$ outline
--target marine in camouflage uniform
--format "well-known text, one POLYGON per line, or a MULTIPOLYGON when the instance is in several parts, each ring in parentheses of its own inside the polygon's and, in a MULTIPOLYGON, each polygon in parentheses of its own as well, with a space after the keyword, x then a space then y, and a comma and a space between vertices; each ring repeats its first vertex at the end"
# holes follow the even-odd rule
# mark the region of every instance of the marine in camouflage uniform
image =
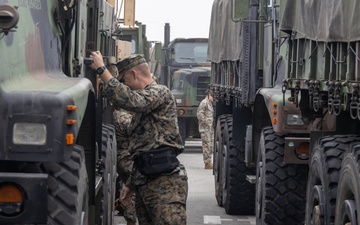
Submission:
MULTIPOLYGON (((125 155, 121 163, 123 167, 127 167, 131 172, 125 186, 136 192, 136 213, 138 218, 139 224, 143 225, 152 224, 164 224, 181 225, 186 224, 186 203, 188 188, 187 177, 185 169, 182 164, 171 172, 166 174, 162 174, 156 177, 145 177, 132 162, 133 157, 143 152, 163 146, 172 147, 179 155, 184 150, 178 128, 175 100, 169 89, 165 86, 157 84, 152 78, 147 64, 144 58, 138 55, 133 55, 120 61, 117 66, 125 84, 121 83, 116 79, 111 77, 110 73, 106 71, 100 75, 105 84, 104 93, 107 98, 118 108, 122 108, 128 111, 134 112, 136 116, 140 116, 138 122, 133 124, 134 128, 129 138, 128 155, 125 155)), ((91 55, 94 62, 91 67, 94 69, 103 66, 102 54, 94 51, 91 55)))
MULTIPOLYGON (((123 167, 124 163, 122 163, 123 159, 129 155, 128 148, 129 143, 128 140, 131 133, 132 127, 131 125, 137 123, 132 121, 137 119, 134 117, 128 111, 121 109, 117 109, 119 110, 115 110, 113 114, 114 118, 116 131, 117 151, 118 168, 117 171, 119 175, 121 180, 125 183, 130 175, 132 165, 127 166, 123 167)), ((135 193, 133 193, 131 197, 131 203, 127 206, 120 205, 124 212, 124 217, 129 224, 135 224, 136 220, 135 203, 135 193)))
POLYGON ((197 116, 199 125, 199 131, 201 135, 202 144, 203 160, 205 165, 205 169, 212 169, 212 157, 211 159, 213 152, 213 133, 214 135, 213 126, 213 108, 212 101, 213 99, 211 91, 207 91, 207 95, 206 95, 205 99, 203 99, 199 105, 197 112, 197 116))
MULTIPOLYGON (((118 165, 117 172, 119 177, 124 184, 128 178, 130 174, 129 168, 123 167, 121 162, 124 157, 129 154, 127 153, 128 146, 128 139, 132 129, 133 129, 132 124, 136 124, 136 122, 133 123, 131 122, 137 118, 133 117, 131 113, 123 109, 115 109, 113 113, 113 118, 114 118, 116 134, 117 148, 117 162, 118 160, 117 167, 118 165)), ((130 204, 126 207, 120 203, 119 205, 122 209, 124 218, 126 219, 128 225, 136 224, 135 201, 135 194, 133 193, 130 204)), ((118 70, 116 66, 116 61, 115 57, 108 57, 108 63, 107 68, 110 73, 114 77, 118 79, 119 74, 118 70)), ((122 184, 116 187, 119 188, 124 186, 122 184)), ((120 198, 117 191, 116 198, 120 198)))

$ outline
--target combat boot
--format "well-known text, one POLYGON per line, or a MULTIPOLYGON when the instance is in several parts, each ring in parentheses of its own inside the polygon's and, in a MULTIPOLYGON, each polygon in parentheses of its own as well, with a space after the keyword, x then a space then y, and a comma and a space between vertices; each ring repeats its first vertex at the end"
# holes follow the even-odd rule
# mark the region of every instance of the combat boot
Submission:
POLYGON ((205 169, 213 169, 213 164, 211 163, 205 163, 205 169))

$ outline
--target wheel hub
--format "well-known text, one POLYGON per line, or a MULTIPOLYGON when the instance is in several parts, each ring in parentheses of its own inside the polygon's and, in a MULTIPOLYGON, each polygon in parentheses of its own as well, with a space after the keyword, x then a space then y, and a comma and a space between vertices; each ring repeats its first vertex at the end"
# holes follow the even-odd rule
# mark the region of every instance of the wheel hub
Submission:
POLYGON ((316 225, 321 225, 320 220, 320 213, 321 215, 320 211, 320 207, 319 205, 315 205, 313 209, 313 224, 316 225))
POLYGON ((257 184, 257 188, 256 199, 257 197, 256 205, 258 214, 258 218, 261 218, 262 214, 261 210, 262 206, 262 193, 261 189, 262 185, 262 178, 261 176, 263 168, 262 163, 263 162, 258 162, 258 171, 257 184))
POLYGON ((313 225, 323 225, 324 221, 324 213, 325 211, 324 206, 325 206, 323 193, 323 189, 321 185, 315 185, 312 190, 312 196, 311 200, 313 203, 313 208, 311 218, 313 225))
POLYGON ((353 200, 345 200, 344 203, 347 216, 350 221, 351 222, 346 223, 346 225, 358 225, 356 217, 356 208, 355 201, 353 200))

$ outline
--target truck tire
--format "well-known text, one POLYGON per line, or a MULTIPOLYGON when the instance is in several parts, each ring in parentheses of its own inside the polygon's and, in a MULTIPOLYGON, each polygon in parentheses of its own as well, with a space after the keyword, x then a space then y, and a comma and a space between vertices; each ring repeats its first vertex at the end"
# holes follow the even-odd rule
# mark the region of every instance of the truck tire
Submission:
POLYGON ((230 115, 220 115, 217 120, 217 124, 216 125, 214 142, 213 161, 213 171, 215 182, 215 195, 217 202, 218 205, 222 207, 223 205, 222 189, 223 176, 221 176, 223 165, 222 154, 222 137, 224 132, 224 128, 226 123, 226 117, 230 115))
POLYGON ((101 198, 102 204, 101 214, 102 220, 104 225, 109 224, 113 224, 115 207, 115 199, 116 177, 116 164, 117 160, 116 153, 116 146, 115 129, 113 125, 103 124, 101 154, 101 158, 103 162, 102 175, 103 184, 102 195, 102 200, 101 198))
POLYGON ((80 146, 75 145, 73 151, 71 158, 69 161, 60 164, 54 163, 43 163, 44 172, 46 171, 49 175, 49 200, 48 204, 49 216, 49 224, 58 225, 75 225, 77 224, 84 225, 88 224, 87 217, 88 219, 88 184, 87 173, 85 163, 85 158, 84 149, 80 146), (71 215, 69 215, 64 219, 65 211, 72 211, 71 215), (65 207, 61 211, 63 213, 57 213, 61 207, 65 207), (64 196, 62 197, 58 194, 63 192, 64 196), (66 205, 61 203, 67 201, 66 205))
POLYGON ((87 173, 85 163, 85 156, 83 147, 75 145, 72 152, 71 157, 68 161, 59 163, 55 162, 33 163, 23 163, 19 168, 19 172, 30 173, 39 173, 48 174, 48 225, 88 225, 88 204, 89 200, 88 191, 89 190, 87 173))
POLYGON ((347 148, 352 144, 360 141, 360 138, 354 135, 335 135, 333 136, 329 136, 323 137, 317 141, 312 150, 311 154, 309 172, 307 186, 306 209, 306 224, 334 224, 335 218, 336 195, 337 191, 339 176, 339 172, 341 168, 341 163, 347 148))
POLYGON ((353 224, 360 224, 360 146, 357 145, 352 147, 350 151, 346 154, 342 163, 342 167, 340 171, 337 193, 336 205, 335 212, 336 210, 335 221, 335 225, 353 224))
MULTIPOLYGON (((245 146, 235 146, 233 140, 233 118, 231 114, 226 117, 226 122, 224 127, 224 131, 222 135, 222 144, 223 146, 222 151, 223 161, 221 169, 224 171, 222 196, 223 198, 222 202, 226 213, 230 215, 254 215, 255 211, 255 185, 250 183, 246 179, 246 175, 255 174, 255 168, 248 168, 245 164, 245 146)), ((244 137, 236 137, 239 138, 246 138, 244 137)))
POLYGON ((257 162, 257 169, 256 174, 257 178, 256 185, 256 224, 259 225, 303 225, 305 218, 306 179, 307 173, 307 166, 303 165, 284 164, 284 137, 274 132, 272 127, 267 127, 262 130, 259 147, 257 162))

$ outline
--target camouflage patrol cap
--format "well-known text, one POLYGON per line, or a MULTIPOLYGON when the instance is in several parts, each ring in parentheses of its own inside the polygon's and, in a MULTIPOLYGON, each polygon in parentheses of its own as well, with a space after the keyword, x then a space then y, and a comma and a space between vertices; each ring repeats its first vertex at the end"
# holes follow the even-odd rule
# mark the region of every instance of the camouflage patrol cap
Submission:
POLYGON ((144 57, 142 55, 138 54, 133 54, 119 61, 116 65, 118 69, 119 73, 118 80, 121 80, 126 71, 136 66, 141 64, 146 63, 146 61, 144 57))
POLYGON ((205 92, 206 95, 210 94, 212 96, 213 95, 213 91, 211 89, 207 89, 205 92))

